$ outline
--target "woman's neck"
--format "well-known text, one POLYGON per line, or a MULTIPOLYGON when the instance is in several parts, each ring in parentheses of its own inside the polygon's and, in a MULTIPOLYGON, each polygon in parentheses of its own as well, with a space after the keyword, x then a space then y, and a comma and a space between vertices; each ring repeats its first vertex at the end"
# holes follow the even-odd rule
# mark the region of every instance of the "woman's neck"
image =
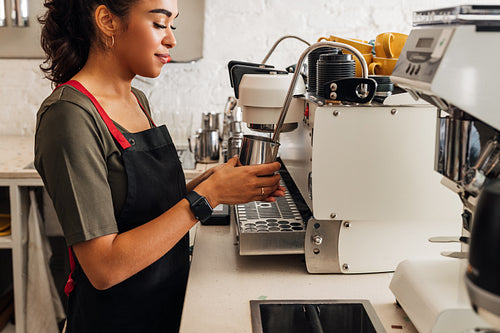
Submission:
POLYGON ((120 66, 119 62, 113 56, 111 52, 101 51, 91 51, 85 65, 72 79, 76 80, 83 84, 88 90, 95 94, 103 96, 126 97, 130 97, 131 86, 131 82, 134 77, 133 73, 126 73, 120 66))

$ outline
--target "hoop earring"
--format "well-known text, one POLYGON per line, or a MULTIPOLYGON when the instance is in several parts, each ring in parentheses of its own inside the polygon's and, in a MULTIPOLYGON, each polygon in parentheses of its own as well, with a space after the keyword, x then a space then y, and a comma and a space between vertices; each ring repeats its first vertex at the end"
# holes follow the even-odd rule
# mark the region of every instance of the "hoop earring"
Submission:
POLYGON ((109 39, 106 39, 105 41, 105 45, 107 49, 110 49, 114 47, 114 37, 112 34, 111 39, 111 45, 110 47, 108 43, 109 39))

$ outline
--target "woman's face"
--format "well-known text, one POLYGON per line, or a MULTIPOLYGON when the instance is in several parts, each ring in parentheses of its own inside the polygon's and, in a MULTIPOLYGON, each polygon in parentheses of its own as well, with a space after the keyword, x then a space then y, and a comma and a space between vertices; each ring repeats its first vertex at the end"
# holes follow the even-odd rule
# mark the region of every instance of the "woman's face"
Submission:
POLYGON ((130 11, 125 23, 125 28, 121 29, 115 36, 115 40, 114 51, 118 62, 133 76, 138 75, 146 77, 157 77, 161 72, 163 65, 167 62, 167 58, 169 54, 169 49, 176 45, 176 40, 173 33, 174 28, 173 21, 178 16, 177 0, 141 0, 131 7, 130 11))

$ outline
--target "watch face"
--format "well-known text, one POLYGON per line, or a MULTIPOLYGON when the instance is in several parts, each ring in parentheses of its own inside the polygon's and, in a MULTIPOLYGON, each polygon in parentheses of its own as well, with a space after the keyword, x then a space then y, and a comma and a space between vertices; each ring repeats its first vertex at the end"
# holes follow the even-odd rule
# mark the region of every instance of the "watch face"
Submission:
POLYGON ((205 197, 200 197, 193 206, 193 211, 195 214, 198 220, 203 221, 207 219, 211 216, 213 211, 210 205, 206 199, 205 197))

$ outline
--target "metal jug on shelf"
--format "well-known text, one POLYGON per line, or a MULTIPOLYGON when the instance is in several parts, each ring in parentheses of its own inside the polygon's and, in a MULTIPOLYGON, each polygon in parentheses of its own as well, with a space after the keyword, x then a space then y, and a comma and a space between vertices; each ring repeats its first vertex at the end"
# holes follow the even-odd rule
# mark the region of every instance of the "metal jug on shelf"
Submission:
POLYGON ((201 129, 204 130, 219 130, 220 127, 219 124, 220 121, 219 118, 220 113, 204 112, 202 115, 201 129))
POLYGON ((193 137, 195 141, 194 148, 193 150, 190 137, 188 138, 189 150, 194 153, 196 162, 201 163, 215 163, 219 161, 220 155, 220 146, 219 117, 220 113, 202 112, 201 129, 198 130, 193 137))
POLYGON ((191 138, 188 138, 189 146, 189 150, 194 153, 195 158, 196 162, 201 163, 215 163, 219 161, 219 134, 218 130, 205 130, 199 129, 194 136, 195 141, 194 148, 194 152, 191 143, 191 138))

